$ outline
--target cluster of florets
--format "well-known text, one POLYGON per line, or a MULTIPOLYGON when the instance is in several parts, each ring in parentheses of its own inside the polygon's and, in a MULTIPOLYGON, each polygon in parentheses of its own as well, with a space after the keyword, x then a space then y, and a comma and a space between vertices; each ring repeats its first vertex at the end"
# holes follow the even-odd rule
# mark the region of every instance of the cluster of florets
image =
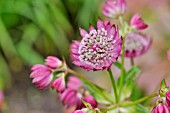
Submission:
POLYGON ((64 62, 60 61, 57 57, 51 56, 49 56, 45 61, 45 65, 39 64, 32 66, 31 71, 32 69, 32 73, 30 75, 31 78, 33 78, 32 84, 33 83, 37 88, 42 89, 46 89, 50 87, 54 89, 58 92, 59 96, 60 99, 67 108, 74 107, 76 107, 76 109, 80 109, 84 107, 85 107, 82 101, 82 100, 88 103, 93 107, 95 108, 97 107, 97 103, 95 99, 93 97, 87 90, 83 85, 79 78, 73 76, 69 77, 67 84, 65 81, 66 71, 66 69, 67 67, 64 62))

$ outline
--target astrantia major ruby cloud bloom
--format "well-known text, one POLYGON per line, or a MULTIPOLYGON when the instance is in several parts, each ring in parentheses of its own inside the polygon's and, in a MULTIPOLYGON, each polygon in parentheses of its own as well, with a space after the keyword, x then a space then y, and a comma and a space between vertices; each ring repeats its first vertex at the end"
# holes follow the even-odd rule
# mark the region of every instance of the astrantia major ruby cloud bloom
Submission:
POLYGON ((110 68, 113 62, 116 62, 118 57, 119 57, 121 50, 122 43, 122 39, 119 35, 118 29, 112 24, 108 21, 102 21, 100 18, 97 22, 97 29, 96 29, 91 25, 90 24, 88 33, 85 29, 80 28, 80 34, 82 38, 82 40, 80 41, 73 41, 70 48, 71 50, 71 57, 75 65, 82 67, 87 70, 102 70, 110 68))
POLYGON ((52 70, 48 67, 44 65, 40 64, 38 64, 31 67, 32 74, 31 72, 30 76, 32 78, 33 78, 32 84, 33 83, 37 88, 41 89, 45 89, 49 87, 53 79, 53 77, 52 70))
POLYGON ((151 44, 151 39, 147 36, 143 34, 135 32, 127 34, 126 38, 125 39, 125 53, 126 57, 132 58, 137 57, 145 53, 149 48, 151 44))
POLYGON ((118 18, 118 17, 123 15, 125 13, 127 5, 125 1, 126 0, 108 0, 105 4, 104 8, 103 6, 103 11, 102 11, 105 16, 111 18, 118 18))
POLYGON ((61 73, 60 75, 62 76, 60 76, 53 81, 51 85, 51 86, 54 90, 55 88, 57 92, 63 92, 65 88, 65 73, 61 73))
POLYGON ((67 88, 61 93, 60 93, 59 97, 62 102, 63 102, 65 106, 69 108, 69 107, 73 107, 73 106, 77 108, 75 109, 80 109, 84 107, 85 107, 82 102, 82 100, 83 100, 89 103, 90 105, 91 103, 91 106, 95 108, 96 106, 97 108, 97 103, 95 99, 89 94, 85 94, 87 93, 87 91, 83 86, 82 82, 76 77, 72 76, 71 78, 70 76, 67 84, 67 88))
POLYGON ((149 26, 145 23, 144 22, 143 20, 142 20, 140 15, 139 14, 135 14, 132 18, 130 23, 131 27, 132 27, 138 30, 143 30, 147 28, 149 26))

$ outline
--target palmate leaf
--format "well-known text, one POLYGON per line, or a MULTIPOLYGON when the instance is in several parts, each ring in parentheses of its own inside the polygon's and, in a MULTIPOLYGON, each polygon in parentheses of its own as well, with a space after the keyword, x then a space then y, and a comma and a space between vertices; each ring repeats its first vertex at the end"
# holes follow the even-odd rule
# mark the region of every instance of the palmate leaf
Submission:
POLYGON ((105 90, 94 84, 83 79, 81 79, 87 88, 90 93, 91 95, 92 93, 92 95, 96 100, 98 102, 104 104, 111 104, 115 103, 115 100, 114 96, 109 93, 105 90))

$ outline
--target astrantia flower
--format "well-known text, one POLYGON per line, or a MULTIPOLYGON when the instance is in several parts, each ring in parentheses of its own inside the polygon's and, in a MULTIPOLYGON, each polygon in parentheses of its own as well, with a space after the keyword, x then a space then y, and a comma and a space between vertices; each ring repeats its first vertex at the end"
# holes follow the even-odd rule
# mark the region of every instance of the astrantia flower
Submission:
POLYGON ((52 82, 51 87, 56 89, 57 92, 63 92, 65 88, 65 79, 64 78, 65 74, 63 73, 62 72, 58 78, 57 78, 52 82))
POLYGON ((126 57, 128 57, 133 58, 143 54, 144 53, 148 50, 151 44, 151 39, 147 36, 143 34, 135 32, 131 33, 130 33, 126 36, 125 41, 125 53, 126 57))
POLYGON ((149 25, 145 24, 143 20, 142 20, 140 15, 139 14, 135 14, 132 18, 130 23, 131 27, 132 27, 138 30, 143 30, 147 28, 148 26, 149 25))
POLYGON ((3 100, 4 96, 2 91, 0 91, 0 111, 1 109, 3 104, 3 100))
POLYGON ((103 13, 106 17, 113 18, 117 18, 125 13, 127 5, 125 1, 126 0, 108 0, 105 4, 105 5, 103 9, 103 13))
POLYGON ((73 77, 70 77, 67 84, 67 88, 61 93, 60 93, 59 97, 62 102, 63 102, 65 106, 69 108, 69 107, 73 107, 73 106, 77 108, 75 109, 80 109, 84 107, 85 107, 82 102, 82 99, 90 104, 91 104, 91 106, 95 108, 96 106, 97 108, 97 102, 95 100, 90 94, 86 95, 86 91, 87 91, 83 86, 83 85, 80 80, 76 77, 72 76, 73 77))
POLYGON ((45 64, 49 67, 53 69, 57 69, 62 66, 62 61, 61 61, 56 57, 52 56, 48 56, 45 60, 46 61, 45 64))
POLYGON ((31 78, 33 78, 32 84, 33 82, 35 86, 40 89, 45 89, 49 87, 52 81, 53 77, 53 76, 52 72, 50 68, 44 65, 38 64, 33 66, 32 67, 31 69, 32 73, 30 75, 31 78))
POLYGON ((90 32, 88 32, 81 28, 80 31, 80 35, 82 36, 82 40, 80 41, 74 41, 71 46, 71 57, 75 65, 82 67, 87 70, 101 70, 110 68, 113 62, 116 62, 118 57, 119 57, 121 51, 122 39, 123 38, 119 37, 118 29, 112 24, 108 21, 103 21, 99 19, 97 23, 97 29, 96 29, 91 25, 90 24, 89 31, 90 32))
POLYGON ((166 105, 162 104, 159 104, 159 105, 154 108, 153 107, 152 113, 169 113, 169 111, 166 105))

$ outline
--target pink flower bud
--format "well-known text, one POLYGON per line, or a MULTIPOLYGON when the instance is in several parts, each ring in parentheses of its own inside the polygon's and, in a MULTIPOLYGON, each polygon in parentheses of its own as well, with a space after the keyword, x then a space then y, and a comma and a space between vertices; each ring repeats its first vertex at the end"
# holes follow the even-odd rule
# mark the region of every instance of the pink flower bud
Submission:
POLYGON ((52 56, 48 56, 45 61, 45 64, 49 67, 53 69, 57 69, 61 67, 62 66, 62 62, 56 57, 52 56))
POLYGON ((149 25, 145 24, 143 20, 142 20, 140 15, 139 14, 135 14, 132 18, 130 23, 131 27, 136 28, 138 30, 143 30, 147 28, 148 26, 149 25))
POLYGON ((90 95, 88 95, 84 97, 84 101, 90 104, 92 104, 90 105, 94 108, 96 108, 98 104, 92 95, 88 94, 90 95))
POLYGON ((169 111, 166 105, 162 104, 159 104, 159 105, 154 108, 153 107, 152 113, 169 113, 169 111))
POLYGON ((167 53, 168 60, 170 60, 170 50, 168 50, 167 53))
POLYGON ((65 81, 63 76, 60 77, 56 79, 52 82, 51 87, 56 89, 57 92, 63 92, 65 88, 65 81))
POLYGON ((67 84, 67 87, 74 90, 78 90, 82 85, 82 83, 79 78, 75 77, 76 76, 73 76, 69 77, 69 80, 67 84), (75 84, 76 84, 76 85, 75 86, 75 84))
POLYGON ((103 8, 103 13, 106 17, 113 18, 117 18, 125 13, 127 5, 125 1, 126 0, 108 0, 105 4, 105 6, 103 8))
POLYGON ((3 100, 4 96, 2 91, 0 91, 0 111, 3 105, 3 100))
POLYGON ((166 105, 169 109, 170 107, 170 91, 166 92, 166 105))
POLYGON ((33 82, 35 86, 40 89, 45 89, 49 87, 51 83, 53 78, 52 71, 47 66, 39 64, 32 66, 31 71, 32 71, 30 75, 30 78, 33 78, 32 84, 33 82))
POLYGON ((87 113, 83 110, 75 110, 77 111, 73 111, 72 113, 87 113))

